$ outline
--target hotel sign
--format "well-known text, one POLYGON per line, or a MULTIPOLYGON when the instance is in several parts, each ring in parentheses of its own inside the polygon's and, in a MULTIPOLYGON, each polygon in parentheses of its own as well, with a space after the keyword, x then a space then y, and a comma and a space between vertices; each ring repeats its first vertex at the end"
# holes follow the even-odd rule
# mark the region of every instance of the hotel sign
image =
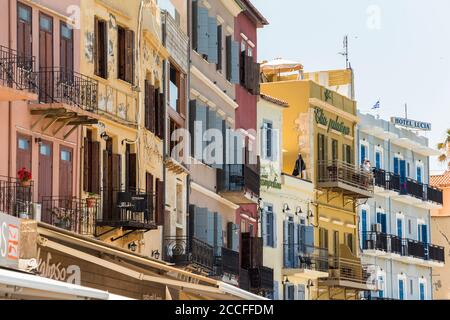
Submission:
POLYGON ((351 129, 350 131, 350 127, 346 126, 344 122, 340 120, 339 115, 338 117, 337 115, 335 119, 328 119, 325 114, 323 110, 320 108, 315 108, 315 117, 316 123, 324 126, 327 127, 327 132, 331 131, 329 130, 334 130, 341 133, 345 135, 350 135, 351 129))
POLYGON ((431 131, 431 123, 422 122, 404 118, 391 117, 391 122, 396 125, 408 128, 419 130, 427 131, 431 131))
POLYGON ((12 216, 0 213, 0 266, 11 268, 18 268, 19 254, 19 248, 20 226, 20 220, 12 216))

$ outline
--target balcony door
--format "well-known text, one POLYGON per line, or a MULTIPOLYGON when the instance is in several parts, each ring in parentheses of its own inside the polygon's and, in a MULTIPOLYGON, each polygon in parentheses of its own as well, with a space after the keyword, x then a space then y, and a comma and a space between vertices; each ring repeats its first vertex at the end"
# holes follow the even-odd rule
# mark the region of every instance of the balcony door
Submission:
POLYGON ((40 13, 39 20, 39 68, 41 72, 39 82, 40 80, 40 100, 47 103, 52 102, 53 96, 53 73, 48 71, 53 67, 53 18, 45 14, 40 13))
MULTIPOLYGON (((27 59, 23 59, 22 62, 27 62, 32 61, 28 59, 32 56, 32 11, 31 7, 18 3, 17 12, 17 52, 20 57, 26 57, 27 59)), ((27 64, 26 68, 29 69, 33 66, 27 64)))
POLYGON ((295 257, 295 241, 294 237, 295 233, 295 226, 293 221, 289 220, 290 221, 284 221, 284 256, 285 266, 289 268, 293 268, 294 267, 295 257))
POLYGON ((381 212, 377 212, 377 223, 381 225, 381 232, 385 234, 387 233, 387 218, 386 214, 381 212))
MULTIPOLYGON (((39 147, 39 152, 38 187, 38 197, 39 201, 43 202, 43 199, 52 197, 53 179, 53 147, 52 143, 44 140, 41 143, 39 147)), ((43 210, 42 217, 44 222, 51 223, 52 221, 52 212, 47 210, 43 210)))
POLYGON ((61 22, 60 27, 60 65, 62 70, 73 71, 74 69, 74 65, 73 42, 73 29, 69 27, 65 22, 61 22))
POLYGON ((73 149, 66 147, 60 147, 59 174, 59 196, 63 198, 73 198, 73 149))
POLYGON ((365 248, 367 237, 367 211, 366 209, 362 209, 361 214, 361 227, 362 237, 361 235, 362 243, 362 248, 365 248))
POLYGON ((29 136, 21 135, 17 135, 17 152, 16 161, 17 171, 22 170, 20 169, 24 168, 29 171, 33 170, 32 169, 32 142, 31 144, 32 138, 29 136))

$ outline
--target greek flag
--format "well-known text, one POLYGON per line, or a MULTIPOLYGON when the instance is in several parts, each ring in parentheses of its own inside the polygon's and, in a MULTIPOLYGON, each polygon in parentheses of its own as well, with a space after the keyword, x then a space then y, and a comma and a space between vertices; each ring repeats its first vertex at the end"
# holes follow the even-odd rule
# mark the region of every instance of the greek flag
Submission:
POLYGON ((374 106, 373 105, 372 110, 376 109, 380 109, 380 101, 378 100, 374 106))

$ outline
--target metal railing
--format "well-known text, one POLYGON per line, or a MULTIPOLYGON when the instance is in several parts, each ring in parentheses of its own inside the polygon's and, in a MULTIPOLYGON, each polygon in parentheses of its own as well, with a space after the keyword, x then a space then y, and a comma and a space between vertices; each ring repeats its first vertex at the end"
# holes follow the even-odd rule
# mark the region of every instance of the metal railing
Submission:
POLYGON ((337 182, 341 182, 356 188, 371 192, 373 192, 374 184, 372 172, 369 172, 357 166, 350 164, 338 160, 334 160, 330 161, 318 161, 318 183, 337 182))
POLYGON ((38 78, 35 72, 35 56, 27 56, 21 55, 15 50, 0 45, 0 83, 4 86, 21 90, 26 90, 34 93, 38 93, 38 78))
POLYGON ((401 185, 401 194, 407 194, 418 199, 425 200, 424 195, 424 185, 412 179, 408 178, 407 178, 405 182, 401 185))
POLYGON ((43 197, 41 201, 42 209, 42 214, 41 221, 60 228, 74 232, 83 235, 94 235, 95 231, 97 214, 99 209, 99 201, 88 201, 84 199, 51 197, 43 197))
POLYGON ((0 177, 0 211, 9 215, 17 217, 32 217, 33 203, 33 181, 29 181, 29 185, 25 186, 20 183, 16 178, 4 177, 0 177))
POLYGON ((385 189, 388 189, 388 183, 387 174, 385 170, 374 168, 373 171, 374 178, 374 182, 375 186, 381 187, 385 189))
POLYGON ((249 269, 248 270, 248 274, 250 282, 250 289, 257 292, 264 291, 272 291, 274 282, 273 273, 273 269, 264 266, 261 266, 249 269))
POLYGON ((239 275, 240 265, 240 257, 239 252, 226 248, 222 247, 222 272, 234 275, 239 275))
POLYGON ((372 274, 369 270, 372 266, 362 264, 354 260, 336 257, 330 258, 330 275, 328 278, 332 280, 349 281, 364 284, 375 285, 376 281, 372 274))
POLYGON ((434 245, 411 239, 402 239, 397 236, 376 232, 365 232, 361 234, 362 240, 362 250, 376 250, 396 254, 403 256, 412 257, 423 260, 428 260, 440 262, 445 262, 445 252, 443 247, 434 245))
POLYGON ((42 103, 65 103, 76 106, 86 111, 97 113, 98 109, 98 81, 74 71, 61 68, 54 67, 52 68, 42 68, 38 71, 40 84, 39 89, 39 101, 42 103))
POLYGON ((231 164, 229 165, 225 165, 225 169, 217 169, 217 188, 218 192, 227 192, 225 191, 234 192, 242 191, 247 189, 254 193, 254 194, 259 195, 260 191, 260 178, 259 174, 256 169, 248 165, 238 164, 231 164))
POLYGON ((149 228, 155 224, 154 205, 154 195, 138 189, 108 189, 104 188, 102 191, 102 213, 101 218, 97 222, 102 225, 108 225, 136 227, 142 227, 145 229, 149 228))
POLYGON ((400 187, 400 176, 394 173, 390 172, 388 174, 389 179, 388 184, 388 189, 392 191, 399 192, 400 192, 401 188, 400 187))
POLYGON ((284 267, 292 269, 302 269, 313 270, 317 271, 328 272, 329 266, 329 261, 328 250, 326 249, 303 244, 284 244, 284 267))
POLYGON ((437 188, 427 185, 426 188, 426 198, 428 201, 442 205, 443 203, 443 191, 437 188))
POLYGON ((216 261, 214 253, 214 248, 209 244, 194 237, 189 237, 185 236, 183 237, 167 237, 164 241, 164 250, 163 259, 168 262, 181 266, 192 264, 199 266, 209 271, 212 276, 216 261))

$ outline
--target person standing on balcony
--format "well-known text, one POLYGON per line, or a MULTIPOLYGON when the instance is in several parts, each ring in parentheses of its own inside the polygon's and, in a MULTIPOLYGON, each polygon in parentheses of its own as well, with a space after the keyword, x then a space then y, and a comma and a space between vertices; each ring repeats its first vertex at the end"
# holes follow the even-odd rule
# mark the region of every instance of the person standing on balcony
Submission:
POLYGON ((293 176, 298 177, 299 175, 301 179, 304 179, 304 177, 303 173, 306 169, 306 165, 303 159, 301 154, 299 152, 298 157, 298 158, 296 161, 295 168, 294 166, 293 176))
POLYGON ((365 174, 363 179, 364 183, 365 186, 368 187, 369 181, 369 180, 368 176, 371 174, 372 170, 372 166, 370 160, 366 159, 365 158, 362 168, 365 174))

